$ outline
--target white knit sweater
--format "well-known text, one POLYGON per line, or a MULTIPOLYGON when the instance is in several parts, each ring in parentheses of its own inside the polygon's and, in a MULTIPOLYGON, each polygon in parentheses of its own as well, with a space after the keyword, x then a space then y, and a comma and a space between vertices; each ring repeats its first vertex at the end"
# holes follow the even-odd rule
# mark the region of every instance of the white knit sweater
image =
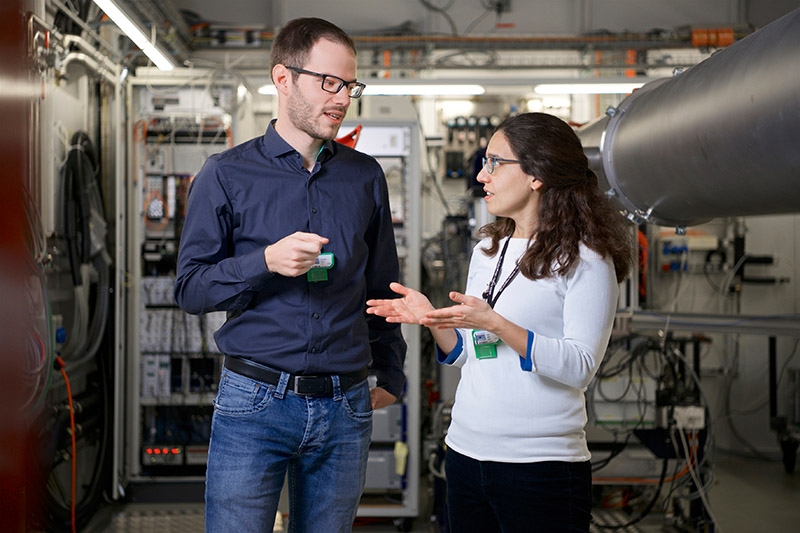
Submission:
MULTIPOLYGON (((470 330, 459 330, 463 342, 448 355, 440 354, 440 360, 461 367, 461 377, 457 388, 451 423, 445 441, 449 447, 474 459, 518 463, 556 460, 570 462, 590 460, 585 437, 586 412, 584 394, 600 363, 608 343, 617 306, 619 290, 612 261, 581 245, 579 262, 567 276, 534 281, 518 275, 499 297, 494 309, 501 315, 533 333, 531 370, 523 370, 522 358, 505 344, 497 345, 497 359, 476 359, 470 330)), ((480 298, 493 275, 499 256, 487 257, 481 250, 490 241, 484 240, 474 248, 469 270, 466 293, 480 298)), ((497 285, 501 286, 527 246, 527 239, 511 239, 497 285)))

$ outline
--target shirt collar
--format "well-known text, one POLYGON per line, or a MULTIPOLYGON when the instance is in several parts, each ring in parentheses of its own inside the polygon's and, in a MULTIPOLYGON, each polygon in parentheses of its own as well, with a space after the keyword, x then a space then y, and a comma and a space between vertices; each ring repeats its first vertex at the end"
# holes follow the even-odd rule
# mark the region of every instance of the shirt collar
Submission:
MULTIPOLYGON (((263 137, 263 144, 267 152, 276 158, 291 153, 296 153, 296 150, 284 140, 276 130, 274 125, 277 119, 271 120, 263 137)), ((336 152, 335 142, 330 140, 324 142, 317 156, 317 161, 324 162, 331 158, 336 152)))

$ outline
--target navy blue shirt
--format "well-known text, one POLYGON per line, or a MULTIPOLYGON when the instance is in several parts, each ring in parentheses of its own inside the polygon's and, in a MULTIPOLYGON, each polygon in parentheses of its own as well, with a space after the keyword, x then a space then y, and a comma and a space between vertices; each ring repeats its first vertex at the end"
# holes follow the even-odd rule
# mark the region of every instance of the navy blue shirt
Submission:
POLYGON ((270 367, 295 374, 332 374, 352 372, 371 364, 380 386, 399 397, 405 380, 403 370, 406 347, 399 326, 364 312, 366 299, 397 297, 389 288, 389 283, 398 279, 399 268, 384 171, 375 159, 335 142, 325 142, 311 173, 303 167, 302 156, 281 138, 271 123, 264 135, 209 157, 192 182, 180 245, 174 294, 179 307, 192 314, 226 310, 227 322, 214 334, 218 348, 225 354, 249 359, 270 367), (322 249, 335 255, 327 281, 309 282, 305 275, 292 278, 269 272, 264 257, 264 248, 297 231, 316 233, 330 240, 322 249))

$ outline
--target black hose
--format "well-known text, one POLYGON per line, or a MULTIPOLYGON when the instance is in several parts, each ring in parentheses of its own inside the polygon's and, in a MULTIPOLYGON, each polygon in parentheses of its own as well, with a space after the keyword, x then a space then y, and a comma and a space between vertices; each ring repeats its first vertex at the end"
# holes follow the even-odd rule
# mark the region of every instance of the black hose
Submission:
POLYGON ((64 204, 63 215, 68 257, 72 274, 73 284, 78 287, 82 283, 80 271, 81 264, 88 264, 91 259, 91 239, 90 235, 91 207, 92 202, 90 196, 95 187, 97 162, 92 143, 85 132, 79 131, 72 136, 70 149, 63 173, 64 184, 62 200, 64 204))

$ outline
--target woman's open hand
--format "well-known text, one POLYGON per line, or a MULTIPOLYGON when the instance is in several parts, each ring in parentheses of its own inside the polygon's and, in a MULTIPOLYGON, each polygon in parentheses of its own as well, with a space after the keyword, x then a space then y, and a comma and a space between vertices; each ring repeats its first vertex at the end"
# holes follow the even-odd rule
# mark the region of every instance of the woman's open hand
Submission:
POLYGON ((423 318, 422 316, 419 324, 433 328, 456 328, 491 329, 497 316, 485 300, 453 291, 449 296, 457 305, 441 308, 427 312, 423 318))
POLYGON ((366 302, 367 308, 366 313, 384 317, 389 323, 396 323, 419 324, 420 319, 434 308, 427 297, 419 291, 406 287, 399 283, 394 282, 390 284, 390 289, 403 297, 392 299, 371 299, 366 302))

